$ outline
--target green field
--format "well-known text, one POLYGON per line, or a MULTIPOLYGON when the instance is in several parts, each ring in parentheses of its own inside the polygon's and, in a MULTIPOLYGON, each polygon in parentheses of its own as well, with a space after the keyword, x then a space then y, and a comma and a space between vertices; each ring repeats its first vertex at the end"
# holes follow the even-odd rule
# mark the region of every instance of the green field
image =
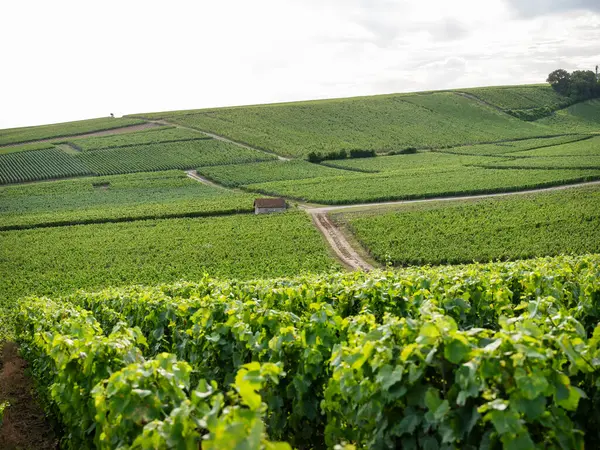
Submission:
POLYGON ((6 154, 0 155, 0 184, 4 184, 88 175, 109 175, 178 169, 193 169, 199 166, 244 163, 271 160, 276 157, 266 153, 244 148, 217 140, 203 138, 178 142, 169 142, 113 148, 94 151, 78 152, 72 149, 67 152, 57 148, 6 154))
POLYGON ((97 289, 102 287, 142 283, 151 284, 171 281, 200 279, 205 273, 218 277, 245 278, 290 276, 298 273, 326 271, 333 267, 340 268, 329 255, 323 239, 304 212, 270 216, 239 215, 226 217, 183 219, 149 220, 126 223, 112 223, 0 232, 0 269, 3 274, 0 289, 2 298, 12 300, 29 294, 48 295, 71 292, 79 289, 97 289))
POLYGON ((549 117, 537 121, 536 123, 543 126, 551 127, 557 131, 568 133, 600 133, 600 99, 595 99, 575 104, 563 110, 558 111, 549 117))
POLYGON ((0 184, 4 184, 25 182, 90 175, 94 174, 82 161, 56 148, 41 150, 34 150, 22 152, 4 154, 0 155, 0 184))
POLYGON ((198 169, 199 173, 208 178, 215 181, 224 186, 235 187, 245 185, 270 181, 295 180, 323 177, 342 176, 346 174, 344 172, 317 164, 310 163, 302 160, 296 160, 284 161, 276 160, 272 161, 249 164, 235 164, 220 166, 202 167, 198 169))
POLYGON ((463 89, 462 91, 470 94, 484 101, 504 110, 514 110, 531 109, 545 107, 556 109, 563 107, 571 102, 569 98, 559 94, 548 85, 531 85, 527 86, 507 86, 463 89))
POLYGON ((592 186, 561 191, 505 197, 483 200, 456 202, 437 202, 406 205, 387 211, 373 211, 337 214, 333 219, 347 225, 372 256, 383 263, 389 261, 396 265, 423 264, 453 264, 466 262, 529 258, 536 256, 567 254, 600 253, 600 187, 592 186))
POLYGON ((362 158, 333 161, 327 161, 322 164, 336 168, 371 173, 421 170, 425 173, 430 171, 434 172, 440 170, 450 170, 459 166, 493 163, 504 160, 503 158, 489 157, 485 156, 453 154, 427 151, 417 153, 389 156, 382 156, 370 158, 362 158))
POLYGON ((0 147, 0 155, 34 150, 38 150, 51 149, 55 147, 49 142, 43 142, 41 143, 34 143, 19 145, 10 146, 4 147, 0 147))
POLYGON ((454 167, 423 170, 404 171, 375 174, 352 174, 342 177, 338 177, 272 182, 248 185, 247 189, 268 195, 282 196, 314 203, 329 204, 346 204, 434 197, 510 191, 579 182, 600 179, 600 170, 533 170, 529 169, 515 170, 454 166, 454 167))
POLYGON ((508 155, 514 156, 511 154, 534 149, 556 147, 559 152, 562 145, 572 142, 585 141, 592 135, 583 135, 566 135, 554 137, 501 142, 490 144, 483 144, 468 146, 461 146, 440 150, 444 152, 467 155, 492 156, 508 155))
MULTIPOLYGON (((44 417, 51 421, 61 447, 70 450, 112 449, 381 450, 389 448, 437 450, 600 449, 600 189, 599 184, 481 199, 434 198, 508 192, 600 180, 600 101, 571 104, 545 84, 403 94, 145 114, 126 119, 102 119, 0 131, 0 345, 14 339, 24 359, 17 375, 31 378, 41 409, 25 413, 5 395, 7 364, 0 368, 0 418, 44 417), (265 195, 285 197, 291 212, 255 216, 253 200, 265 195), (77 135, 138 123, 146 126, 88 137, 77 135), (372 205, 380 201, 432 199, 403 205, 372 205), (344 267, 377 265, 373 272, 343 272, 344 267), (350 208, 315 209, 317 205, 355 205, 350 208), (195 171, 210 181, 190 178, 183 170, 195 171)), ((31 425, 25 433, 45 426, 31 425)))
POLYGON ((200 166, 247 163, 275 159, 275 156, 254 150, 244 148, 228 143, 212 139, 202 139, 189 141, 151 144, 107 149, 91 152, 84 152, 74 156, 95 174, 105 175, 177 169, 193 169, 200 166))
POLYGON ((600 156, 600 136, 564 145, 538 148, 526 151, 521 151, 513 153, 509 156, 545 156, 549 157, 578 156, 600 156))
POLYGON ((520 138, 544 136, 555 134, 550 128, 521 121, 478 102, 453 93, 432 93, 423 95, 392 95, 257 106, 214 109, 188 112, 158 114, 158 116, 179 124, 219 134, 250 145, 283 155, 304 158, 311 152, 329 153, 333 151, 358 149, 385 152, 402 150, 411 147, 437 147, 520 138))
POLYGON ((56 138, 112 129, 132 125, 141 124, 143 121, 131 118, 99 118, 94 119, 30 127, 25 127, 0 130, 0 145, 4 145, 45 139, 56 138))
POLYGON ((346 449, 423 448, 500 449, 597 448, 600 442, 597 405, 600 394, 600 314, 595 300, 600 296, 598 255, 498 264, 429 268, 243 283, 210 280, 146 288, 112 289, 94 294, 81 292, 67 299, 33 298, 22 305, 19 317, 19 340, 47 407, 60 412, 59 418, 73 448, 111 448, 145 444, 145 448, 259 449, 324 448, 346 449), (273 444, 269 440, 290 442, 273 444))
POLYGON ((124 221, 145 218, 155 218, 227 214, 238 212, 254 212, 253 201, 256 196, 208 186, 188 177, 183 172, 175 171, 97 177, 31 184, 24 186, 12 186, 0 187, 0 230, 12 229, 20 227, 30 227, 113 221, 124 221))
POLYGON ((161 142, 174 142, 207 138, 207 136, 201 133, 184 129, 172 127, 156 127, 132 133, 96 137, 73 139, 69 139, 66 141, 75 146, 82 151, 89 151, 119 147, 127 147, 144 144, 153 144, 161 142))
POLYGON ((525 168, 558 169, 600 169, 600 151, 596 155, 582 156, 569 156, 539 157, 531 156, 521 157, 509 160, 490 162, 482 164, 482 167, 517 169, 525 168))

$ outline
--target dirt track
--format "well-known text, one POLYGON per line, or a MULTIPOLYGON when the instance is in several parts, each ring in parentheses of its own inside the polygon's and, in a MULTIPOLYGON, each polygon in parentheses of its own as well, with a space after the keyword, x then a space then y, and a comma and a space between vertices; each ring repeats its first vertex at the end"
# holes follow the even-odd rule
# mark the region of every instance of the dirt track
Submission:
POLYGON ((226 189, 225 187, 215 183, 202 176, 198 174, 196 170, 188 170, 186 171, 185 171, 188 177, 206 185, 222 189, 226 189))
POLYGON ((330 246, 342 262, 352 270, 358 270, 369 271, 373 269, 373 266, 363 260, 353 247, 351 246, 342 233, 329 218, 326 213, 318 213, 316 214, 311 214, 315 224, 327 240, 330 246))
POLYGON ((58 448, 58 441, 55 437, 50 425, 46 420, 42 409, 32 396, 33 386, 32 382, 25 372, 27 364, 18 354, 18 346, 11 342, 6 342, 2 351, 0 367, 0 403, 7 400, 11 405, 5 410, 4 419, 0 431, 0 448, 4 450, 32 449, 51 450, 58 448))

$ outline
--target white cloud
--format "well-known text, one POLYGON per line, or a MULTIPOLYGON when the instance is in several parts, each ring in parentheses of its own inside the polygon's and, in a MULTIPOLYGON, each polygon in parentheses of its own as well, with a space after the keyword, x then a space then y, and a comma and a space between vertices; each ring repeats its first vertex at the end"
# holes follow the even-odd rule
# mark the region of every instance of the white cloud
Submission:
POLYGON ((128 113, 343 96, 501 84, 543 82, 548 72, 561 66, 566 69, 591 68, 600 62, 600 13, 582 9, 586 0, 574 0, 546 13, 544 0, 539 0, 538 7, 515 13, 516 0, 399 1, 385 0, 270 0, 172 1, 107 0, 100 2, 23 0, 18 2, 3 2, 0 6, 3 25, 0 29, 4 64, 0 76, 0 128, 128 113))

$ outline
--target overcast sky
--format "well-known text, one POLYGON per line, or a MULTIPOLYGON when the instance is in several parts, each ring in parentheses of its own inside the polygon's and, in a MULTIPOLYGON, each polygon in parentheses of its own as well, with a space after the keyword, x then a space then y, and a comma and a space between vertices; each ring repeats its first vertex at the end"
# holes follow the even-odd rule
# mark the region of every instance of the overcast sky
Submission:
POLYGON ((54 1, 4 0, 0 3, 0 38, 2 65, 0 71, 0 128, 38 124, 130 113, 284 101, 477 86, 544 82, 548 73, 556 68, 591 69, 600 62, 600 0, 180 0, 100 0, 54 1))

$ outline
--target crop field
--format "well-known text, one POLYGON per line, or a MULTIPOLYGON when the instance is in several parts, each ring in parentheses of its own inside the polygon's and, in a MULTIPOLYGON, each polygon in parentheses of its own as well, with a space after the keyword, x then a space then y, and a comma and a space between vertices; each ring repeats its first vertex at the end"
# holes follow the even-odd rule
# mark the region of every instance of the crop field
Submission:
POLYGON ((236 146, 228 143, 212 139, 204 139, 189 141, 140 145, 129 147, 108 149, 91 152, 84 152, 74 156, 94 173, 100 175, 104 175, 177 169, 191 169, 201 166, 205 166, 254 162, 275 159, 275 156, 261 152, 236 146))
POLYGON ((142 218, 156 218, 228 214, 238 212, 254 212, 253 201, 256 196, 208 186, 188 177, 183 172, 175 171, 160 172, 75 179, 25 185, 0 187, 0 230, 56 225, 91 223, 96 222, 138 220, 142 218))
POLYGON ((159 143, 106 149, 102 150, 81 152, 72 151, 68 153, 57 148, 0 155, 0 184, 4 184, 88 175, 109 175, 178 169, 190 169, 206 165, 217 165, 272 160, 275 156, 255 150, 243 148, 229 143, 211 139, 197 139, 178 142, 159 143))
POLYGON ((388 156, 381 156, 369 158, 361 158, 322 162, 325 165, 337 168, 372 173, 383 172, 410 171, 421 170, 425 172, 434 171, 441 169, 446 169, 450 170, 453 168, 468 165, 482 165, 488 163, 492 164, 499 161, 503 161, 503 158, 482 156, 441 153, 441 152, 422 151, 417 153, 388 156))
POLYGON ((293 180, 306 179, 320 177, 343 176, 345 172, 317 164, 310 163, 302 160, 296 160, 284 161, 277 160, 264 162, 248 164, 234 164, 219 166, 202 167, 197 170, 204 176, 225 186, 236 187, 250 184, 270 181, 293 180))
POLYGON ((0 155, 0 184, 24 182, 89 175, 93 174, 86 164, 62 151, 58 149, 52 148, 53 149, 36 150, 21 152, 4 154, 0 155))
POLYGON ((384 448, 482 448, 526 449, 545 448, 597 448, 600 444, 598 401, 600 397, 600 317, 596 303, 600 290, 600 257, 593 255, 482 265, 409 269, 397 272, 359 273, 244 283, 211 280, 145 288, 112 289, 93 294, 81 292, 66 299, 31 298, 20 307, 17 336, 48 408, 57 411, 58 419, 70 437, 69 448, 204 448, 268 448, 282 450, 297 448, 375 449, 384 448))
POLYGON ((557 134, 547 127, 521 121, 478 102, 453 93, 434 93, 425 95, 393 95, 260 106, 213 109, 190 113, 165 113, 162 117, 172 122, 214 133, 276 153, 293 157, 306 158, 310 152, 328 153, 336 151, 357 149, 381 152, 397 151, 412 147, 441 147, 472 143, 541 136, 557 134))
POLYGON ((530 150, 515 152, 509 156, 523 156, 548 157, 579 156, 600 156, 600 136, 563 145, 537 148, 530 150))
POLYGON ((140 120, 131 118, 100 118, 94 119, 38 126, 7 129, 0 130, 0 145, 4 145, 45 139, 56 138, 97 131, 101 131, 144 123, 140 120))
POLYGON ((559 169, 600 169, 600 153, 599 155, 581 156, 567 156, 541 157, 521 157, 509 160, 490 162, 482 164, 482 167, 517 169, 524 168, 559 169))
POLYGON ((320 178, 300 180, 272 182, 248 185, 247 189, 268 195, 283 196, 314 203, 329 204, 346 204, 433 197, 510 191, 595 180, 600 179, 600 170, 576 170, 568 169, 560 170, 530 169, 514 170, 456 166, 447 168, 393 172, 377 174, 352 174, 342 177, 320 178))
POLYGON ((521 140, 515 141, 501 142, 490 144, 483 144, 468 146, 461 146, 440 150, 446 153, 451 153, 467 155, 492 156, 508 155, 513 156, 512 154, 528 150, 555 147, 558 149, 564 144, 588 140, 593 135, 565 135, 555 137, 521 140))
POLYGON ((572 101, 567 97, 558 94, 550 85, 531 85, 529 86, 507 86, 495 87, 473 88, 461 90, 486 102, 494 105, 504 110, 515 110, 530 109, 548 107, 556 109, 569 105, 572 101))
POLYGON ((304 212, 292 212, 273 216, 241 215, 222 217, 171 219, 85 225, 0 232, 0 270, 3 275, 0 285, 0 295, 9 300, 34 293, 38 295, 55 295, 82 289, 97 289, 101 287, 142 283, 147 284, 199 279, 206 273, 216 276, 234 278, 277 277, 312 271, 324 271, 339 267, 329 255, 323 239, 304 212))
POLYGON ((46 143, 36 143, 17 145, 4 147, 0 147, 0 155, 35 150, 41 150, 55 148, 51 143, 46 143))
POLYGON ((569 133, 600 133, 600 99, 594 99, 572 105, 568 108, 556 112, 552 115, 546 118, 536 121, 537 124, 544 126, 551 127, 558 131, 569 133))
POLYGON ((528 258, 534 256, 569 254, 600 253, 600 186, 591 186, 560 191, 472 201, 456 202, 425 203, 401 206, 389 211, 335 214, 334 220, 345 223, 374 258, 383 262, 391 262, 395 265, 420 264, 452 264, 468 262, 528 258))
POLYGON ((201 133, 185 129, 165 126, 153 128, 131 133, 108 136, 71 139, 67 141, 82 151, 90 151, 110 148, 134 146, 144 144, 152 144, 164 142, 174 142, 209 138, 201 133))

